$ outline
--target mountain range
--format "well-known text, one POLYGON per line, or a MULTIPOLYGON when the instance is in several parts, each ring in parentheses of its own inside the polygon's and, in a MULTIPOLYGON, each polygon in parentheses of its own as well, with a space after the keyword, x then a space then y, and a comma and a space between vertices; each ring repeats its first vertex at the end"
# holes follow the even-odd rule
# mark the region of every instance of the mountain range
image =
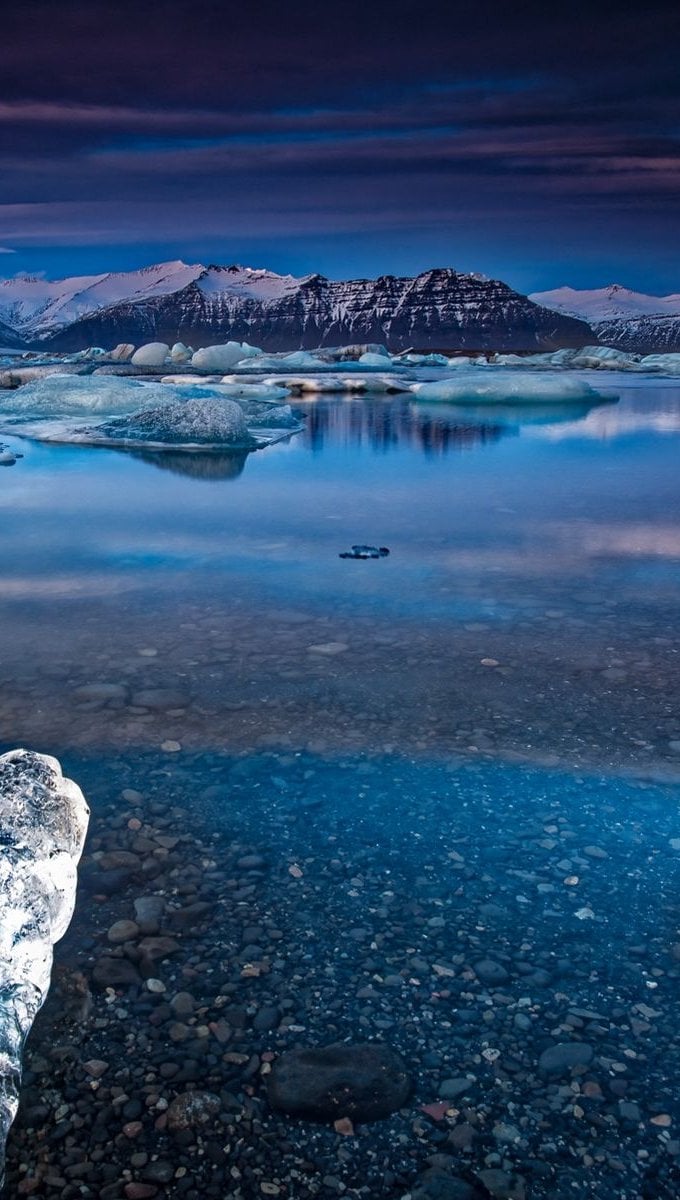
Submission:
POLYGON ((298 277, 250 267, 190 264, 175 260, 134 271, 75 277, 52 281, 26 275, 0 281, 0 343, 21 347, 74 352, 93 344, 109 348, 119 342, 184 341, 196 347, 229 339, 246 340, 270 351, 304 349, 357 342, 382 342, 392 349, 536 351, 598 342, 641 353, 680 349, 680 294, 655 298, 615 285, 585 292, 567 287, 525 296, 498 280, 439 267, 412 277, 385 275, 372 279, 332 281, 319 274, 298 277))
POLYGON ((627 351, 640 353, 680 351, 680 293, 657 297, 633 291, 616 283, 604 288, 592 290, 579 290, 567 287, 532 294, 529 298, 538 304, 589 323, 600 342, 627 351))
POLYGON ((537 305, 502 282, 445 268, 432 269, 413 277, 382 276, 376 279, 332 281, 319 274, 297 277, 249 267, 188 264, 179 261, 155 265, 136 271, 50 281, 24 276, 0 282, 0 338, 25 346, 71 351, 95 344, 108 348, 119 342, 184 341, 196 347, 230 339, 245 340, 271 351, 363 342, 381 342, 393 349, 547 350, 585 344, 594 339, 587 323, 537 305))

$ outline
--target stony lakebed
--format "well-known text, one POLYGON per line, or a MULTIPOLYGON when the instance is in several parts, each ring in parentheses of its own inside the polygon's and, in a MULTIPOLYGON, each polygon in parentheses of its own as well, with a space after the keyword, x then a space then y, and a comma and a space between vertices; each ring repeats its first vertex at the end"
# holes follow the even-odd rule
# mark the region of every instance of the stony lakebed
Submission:
POLYGON ((678 1068, 680 711, 677 690, 678 484, 680 393, 674 363, 599 355, 447 363, 386 357, 378 347, 345 348, 340 359, 183 358, 176 348, 145 364, 129 346, 115 363, 94 352, 55 363, 5 362, 0 479, 2 515, 0 751, 22 744, 55 754, 92 809, 73 922, 56 948, 52 988, 28 1038, 19 1112, 7 1145, 5 1195, 123 1200, 352 1196, 388 1200, 670 1200, 679 1193, 678 1068))

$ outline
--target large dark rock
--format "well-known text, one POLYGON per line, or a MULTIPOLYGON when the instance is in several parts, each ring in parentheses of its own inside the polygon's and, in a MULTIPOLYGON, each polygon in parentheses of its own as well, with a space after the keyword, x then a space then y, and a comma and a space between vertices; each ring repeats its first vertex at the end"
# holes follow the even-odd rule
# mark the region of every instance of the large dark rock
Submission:
POLYGON ((389 1047, 378 1043, 344 1044, 286 1052, 276 1061, 268 1078, 268 1097, 271 1105, 292 1115, 317 1120, 333 1120, 343 1117, 350 1117, 359 1121, 368 1121, 381 1119, 403 1106, 412 1091, 412 1082, 403 1059, 389 1047))

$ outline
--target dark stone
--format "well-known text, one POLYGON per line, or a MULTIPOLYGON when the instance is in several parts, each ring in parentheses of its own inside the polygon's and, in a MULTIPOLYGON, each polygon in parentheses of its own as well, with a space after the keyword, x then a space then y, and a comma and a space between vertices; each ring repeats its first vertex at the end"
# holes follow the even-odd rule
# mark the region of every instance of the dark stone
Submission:
POLYGON ((412 1083, 403 1060, 395 1051, 377 1042, 351 1045, 339 1044, 284 1053, 274 1064, 268 1079, 268 1095, 271 1106, 293 1115, 318 1120, 333 1120, 346 1116, 362 1121, 382 1119, 404 1105, 412 1091, 412 1083))
POLYGON ((579 1042, 556 1043, 544 1051, 539 1058, 539 1068, 547 1074, 552 1075, 563 1075, 574 1067, 589 1064, 593 1057, 593 1049, 587 1043, 579 1042))
POLYGON ((167 1111, 167 1118, 168 1128, 173 1132, 182 1132, 206 1125, 212 1121, 221 1109, 221 1101, 219 1096, 207 1091, 189 1091, 180 1094, 170 1104, 167 1111))
POLYGON ((474 964, 474 970, 477 977, 480 981, 490 986, 499 986, 509 979, 508 971, 500 964, 490 959, 484 959, 474 964))
POLYGON ((457 1177, 447 1175, 436 1169, 432 1169, 425 1172, 419 1184, 411 1190, 412 1200, 487 1200, 489 1194, 485 1188, 457 1177))
POLYGON ((93 983, 103 990, 108 987, 117 988, 123 988, 141 984, 141 977, 136 967, 128 959, 115 957, 103 957, 95 964, 92 974, 93 983))

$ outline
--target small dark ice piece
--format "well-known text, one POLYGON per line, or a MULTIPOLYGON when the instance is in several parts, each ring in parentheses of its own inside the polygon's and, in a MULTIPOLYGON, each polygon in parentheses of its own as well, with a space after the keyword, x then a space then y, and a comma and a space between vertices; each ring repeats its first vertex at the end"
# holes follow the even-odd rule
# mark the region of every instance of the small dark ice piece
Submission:
POLYGON ((339 557, 345 559, 376 559, 388 556, 390 553, 389 548, 383 546, 378 547, 367 545, 353 545, 350 551, 340 552, 339 557))

